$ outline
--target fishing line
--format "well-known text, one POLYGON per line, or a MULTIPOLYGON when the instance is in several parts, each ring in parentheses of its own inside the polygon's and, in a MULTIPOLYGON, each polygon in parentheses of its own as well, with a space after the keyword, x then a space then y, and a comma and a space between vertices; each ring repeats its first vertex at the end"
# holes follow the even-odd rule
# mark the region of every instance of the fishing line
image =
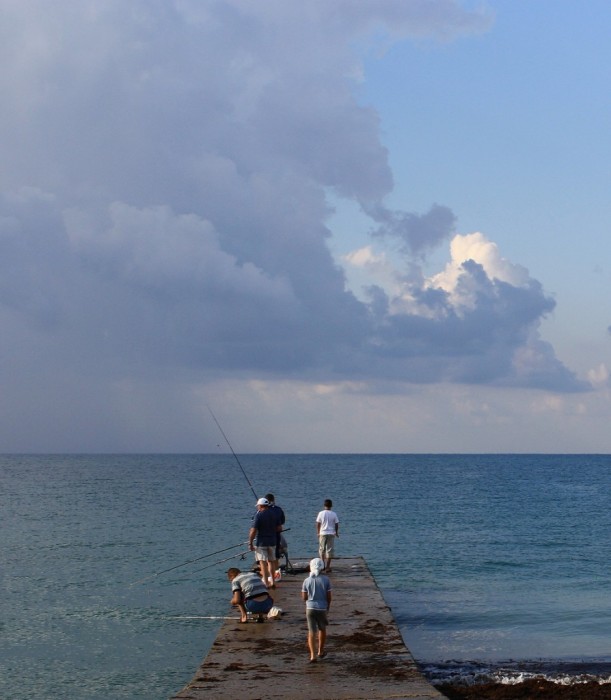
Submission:
POLYGON ((221 563, 223 563, 232 559, 239 556, 241 559, 245 559, 246 555, 250 553, 250 550, 247 550, 218 561, 216 561, 190 573, 194 574, 221 563))
MULTIPOLYGON (((194 558, 160 571, 131 583, 129 587, 149 581, 163 574, 177 569, 183 566, 194 563, 208 557, 227 551, 236 547, 244 546, 245 542, 239 544, 194 558)), ((229 448, 239 467, 251 490, 255 499, 259 498, 242 465, 230 442, 210 406, 208 405, 208 409, 213 419, 229 448)), ((250 550, 231 556, 226 559, 220 560, 192 572, 195 573, 229 560, 238 556, 244 559, 250 550)))
POLYGON ((181 567, 201 560, 208 557, 222 553, 234 548, 243 546, 247 542, 240 542, 238 544, 200 556, 200 557, 185 561, 181 563, 160 571, 129 584, 131 586, 151 580, 162 574, 169 572, 181 567))
POLYGON ((162 619, 173 620, 237 620, 241 619, 236 616, 169 616, 162 619))
MULTIPOLYGON (((191 574, 194 574, 221 563, 223 563, 239 556, 243 560, 250 552, 250 550, 246 550, 243 552, 238 553, 230 556, 224 559, 219 560, 211 563, 199 569, 192 571, 191 574)), ((280 532, 285 532, 290 530, 292 528, 286 528, 280 532)))
POLYGON ((211 408, 208 405, 208 409, 213 419, 226 442, 232 453, 243 475, 247 482, 250 487, 256 501, 258 497, 238 457, 232 447, 225 433, 220 425, 211 408))

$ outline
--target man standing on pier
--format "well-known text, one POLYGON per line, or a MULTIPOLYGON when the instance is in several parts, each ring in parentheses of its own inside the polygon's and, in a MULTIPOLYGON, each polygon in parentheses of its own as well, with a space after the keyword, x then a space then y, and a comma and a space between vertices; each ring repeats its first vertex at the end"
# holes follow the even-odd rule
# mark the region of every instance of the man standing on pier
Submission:
POLYGON ((255 558, 259 563, 263 580, 268 587, 275 588, 276 561, 276 550, 278 534, 282 528, 278 521, 276 514, 271 510, 269 501, 265 498, 259 498, 257 502, 257 512, 254 517, 252 526, 249 532, 249 549, 255 552, 255 558))
POLYGON ((324 501, 324 510, 319 512, 316 519, 316 524, 319 541, 319 554, 324 563, 326 573, 331 572, 331 560, 334 555, 334 549, 335 539, 339 537, 339 519, 336 513, 332 509, 332 502, 329 498, 324 501))
MULTIPOLYGON (((282 543, 283 539, 282 530, 284 529, 284 525, 286 521, 285 514, 282 508, 275 503, 275 496, 271 493, 267 493, 264 498, 268 500, 271 512, 275 515, 280 528, 277 535, 274 565, 277 572, 279 568, 279 559, 283 548, 282 543)), ((286 549, 286 543, 284 549, 286 549)))

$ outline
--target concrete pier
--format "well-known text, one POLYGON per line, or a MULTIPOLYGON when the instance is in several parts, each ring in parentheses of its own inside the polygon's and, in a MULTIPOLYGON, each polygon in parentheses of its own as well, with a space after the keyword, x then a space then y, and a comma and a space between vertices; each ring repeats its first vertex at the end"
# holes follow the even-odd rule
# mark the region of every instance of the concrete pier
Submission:
MULTIPOLYGON (((231 610, 235 618, 224 622, 211 649, 189 684, 171 700, 251 700, 281 698, 285 700, 309 700, 315 698, 330 700, 360 700, 393 699, 427 700, 444 697, 422 676, 404 643, 391 612, 362 557, 334 559, 330 576, 333 586, 333 600, 329 618, 326 657, 310 665, 306 641, 307 629, 304 604, 300 597, 301 585, 308 572, 291 575, 285 574, 272 593, 276 604, 283 609, 282 617, 262 623, 239 624, 239 612, 231 610)), ((308 560, 300 560, 295 566, 306 565, 308 560)), ((228 582, 226 595, 230 598, 230 587, 228 582)))

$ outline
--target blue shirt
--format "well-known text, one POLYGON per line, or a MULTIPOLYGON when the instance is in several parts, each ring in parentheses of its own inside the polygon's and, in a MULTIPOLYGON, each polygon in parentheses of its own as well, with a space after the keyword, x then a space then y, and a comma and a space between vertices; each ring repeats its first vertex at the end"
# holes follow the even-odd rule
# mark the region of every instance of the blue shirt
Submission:
POLYGON ((322 573, 317 576, 310 575, 303 583, 302 588, 302 592, 307 593, 306 608, 310 609, 327 610, 327 592, 332 590, 330 579, 322 573))
POLYGON ((277 542, 277 528, 279 524, 277 516, 271 508, 259 511, 255 514, 252 526, 257 532, 254 542, 255 546, 270 547, 275 547, 277 542))

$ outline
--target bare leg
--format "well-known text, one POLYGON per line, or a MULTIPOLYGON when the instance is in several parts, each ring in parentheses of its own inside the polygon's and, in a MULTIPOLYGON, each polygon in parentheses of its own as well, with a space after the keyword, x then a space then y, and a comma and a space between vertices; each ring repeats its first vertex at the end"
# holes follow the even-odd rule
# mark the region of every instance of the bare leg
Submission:
POLYGON ((273 560, 268 562, 270 571, 270 574, 272 585, 275 585, 275 575, 277 570, 277 566, 278 564, 277 560, 273 560))
POLYGON ((310 656, 310 661, 316 661, 315 632, 308 632, 307 640, 310 656))
POLYGON ((326 629, 324 630, 319 630, 318 637, 318 656, 322 658, 325 654, 326 633, 326 629))
POLYGON ((248 617, 247 616, 247 611, 243 603, 239 603, 235 606, 240 610, 241 618, 241 622, 247 622, 248 617))
POLYGON ((261 571, 261 575, 264 582, 267 588, 269 586, 268 581, 269 576, 271 567, 269 562, 261 559, 260 563, 261 571))

